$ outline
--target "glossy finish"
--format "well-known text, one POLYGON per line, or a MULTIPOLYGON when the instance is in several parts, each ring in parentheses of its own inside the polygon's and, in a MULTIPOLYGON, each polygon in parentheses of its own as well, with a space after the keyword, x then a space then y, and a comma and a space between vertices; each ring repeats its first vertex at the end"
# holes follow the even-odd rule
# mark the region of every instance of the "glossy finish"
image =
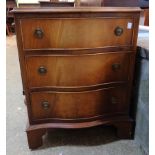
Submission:
POLYGON ((28 113, 29 123, 27 129, 27 134, 29 146, 32 150, 42 145, 42 137, 48 129, 53 128, 73 128, 71 129, 84 128, 106 124, 115 126, 117 129, 117 135, 121 138, 130 138, 132 133, 133 122, 129 115, 132 84, 137 38, 140 9, 136 8, 101 8, 97 7, 85 8, 84 7, 68 8, 19 8, 14 10, 16 26, 18 48, 22 79, 28 113))
POLYGON ((21 20, 21 27, 23 43, 24 49, 28 49, 61 48, 91 48, 107 46, 125 46, 132 45, 133 37, 133 28, 132 26, 129 30, 127 27, 128 23, 131 23, 133 26, 133 19, 129 18, 124 19, 118 18, 101 18, 97 19, 95 18, 91 19, 87 18, 81 19, 74 18, 76 19, 25 19, 21 20), (34 37, 34 33, 37 29, 41 29, 40 30, 40 32, 38 31, 38 37, 34 37), (116 33, 120 33, 119 35, 115 35, 116 33), (122 28, 118 28, 118 26, 120 27, 122 28), (121 32, 117 31, 121 30, 121 32), (122 33, 123 30, 123 35, 122 33))
MULTIPOLYGON (((54 8, 48 7, 43 7, 39 8, 35 7, 31 8, 27 7, 28 8, 14 8, 13 13, 15 14, 26 13, 30 13, 30 14, 34 13, 33 16, 34 16, 34 14, 36 15, 36 13, 41 13, 45 14, 50 13, 74 13, 72 12, 77 13, 92 13, 90 12, 95 13, 124 13, 122 12, 127 13, 138 13, 142 10, 138 7, 74 7, 76 8, 66 7, 65 8, 63 7, 54 8)), ((68 18, 70 17, 69 15, 68 18)))
POLYGON ((27 72, 29 87, 33 87, 56 86, 69 87, 86 86, 97 85, 98 84, 114 82, 121 81, 128 81, 129 73, 129 67, 131 63, 131 55, 130 53, 122 52, 115 53, 117 52, 113 53, 109 53, 82 55, 61 55, 54 56, 56 55, 48 56, 28 56, 26 59, 27 72), (39 74, 38 72, 39 69, 39 74))
POLYGON ((117 87, 115 88, 110 88, 98 90, 89 91, 81 92, 41 92, 33 93, 32 92, 31 97, 32 115, 34 120, 41 119, 61 119, 65 120, 70 119, 81 119, 88 118, 86 119, 96 116, 105 115, 119 113, 125 113, 128 109, 126 104, 127 100, 127 93, 125 88, 123 87, 117 87))

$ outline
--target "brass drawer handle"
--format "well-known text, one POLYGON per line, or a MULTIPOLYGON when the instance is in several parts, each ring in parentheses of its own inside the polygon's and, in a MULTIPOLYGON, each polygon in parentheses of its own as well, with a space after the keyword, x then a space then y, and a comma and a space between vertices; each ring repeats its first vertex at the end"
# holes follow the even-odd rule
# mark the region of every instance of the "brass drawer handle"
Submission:
POLYGON ((43 75, 47 73, 47 70, 44 66, 40 66, 42 67, 39 67, 38 72, 39 74, 43 75))
POLYGON ((44 35, 44 33, 42 29, 41 28, 37 28, 36 30, 35 28, 34 35, 37 39, 42 39, 44 35))
POLYGON ((46 101, 42 102, 42 107, 44 110, 48 110, 50 106, 48 102, 49 101, 46 101))
POLYGON ((121 36, 123 33, 123 28, 122 28, 118 26, 118 27, 115 28, 114 32, 116 36, 121 36))
POLYGON ((119 70, 121 67, 122 66, 118 63, 114 63, 116 64, 112 64, 112 70, 115 71, 119 70))

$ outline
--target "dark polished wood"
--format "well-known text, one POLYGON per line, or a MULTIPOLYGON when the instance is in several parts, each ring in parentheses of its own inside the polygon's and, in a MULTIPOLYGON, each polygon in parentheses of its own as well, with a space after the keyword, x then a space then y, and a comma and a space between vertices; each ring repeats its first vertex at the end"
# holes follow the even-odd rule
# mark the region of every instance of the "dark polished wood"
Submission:
POLYGON ((149 9, 144 9, 144 24, 145 26, 149 26, 149 9))
POLYGON ((26 104, 28 111, 29 124, 26 131, 30 149, 36 148, 42 145, 42 136, 46 133, 47 129, 56 128, 62 128, 71 129, 84 128, 105 124, 115 126, 117 130, 117 135, 121 138, 130 138, 132 133, 133 122, 129 115, 132 84, 134 66, 136 51, 138 29, 140 10, 139 8, 106 8, 96 7, 54 8, 43 7, 39 8, 17 8, 13 10, 15 17, 18 49, 20 65, 26 104))
POLYGON ((56 48, 90 48, 108 46, 127 46, 132 45, 133 33, 134 28, 128 29, 127 26, 128 23, 134 23, 133 19, 129 18, 121 19, 112 17, 107 19, 105 18, 101 19, 103 18, 96 19, 98 18, 91 19, 87 18, 82 20, 77 18, 69 19, 22 19, 21 22, 21 29, 24 49, 33 49, 56 48), (123 30, 122 34, 119 36, 114 32, 116 31, 118 26, 123 30), (36 34, 35 36, 34 33, 38 31, 38 34, 42 33, 40 37, 36 34), (86 36, 81 39, 82 35, 86 36), (89 24, 90 25, 92 26, 88 28, 89 24))
POLYGON ((67 119, 73 119, 77 120, 75 119, 89 118, 97 116, 118 113, 123 113, 128 112, 127 97, 126 88, 122 87, 118 87, 114 88, 107 88, 98 90, 79 92, 40 92, 32 93, 30 97, 31 97, 31 101, 33 120, 50 118, 67 119))
POLYGON ((69 55, 37 56, 28 56, 26 59, 27 72, 28 80, 29 87, 44 87, 48 86, 65 87, 78 87, 95 85, 105 83, 123 81, 128 81, 128 79, 129 67, 132 60, 130 58, 130 53, 121 52, 119 53, 111 53, 78 55, 69 55), (40 72, 40 68, 41 69, 45 71, 44 73, 40 72), (95 75, 93 74, 96 73, 95 75))
POLYGON ((126 121, 119 121, 115 123, 114 124, 115 128, 116 126, 117 131, 117 135, 119 138, 126 139, 132 138, 133 130, 133 120, 128 120, 126 121))
MULTIPOLYGON (((109 12, 117 13, 121 13, 123 12, 130 13, 128 12, 132 13, 136 13, 134 12, 140 13, 141 9, 138 7, 74 7, 76 8, 68 7, 59 7, 55 8, 47 7, 42 7, 38 8, 38 7, 31 8, 27 7, 29 8, 14 8, 13 13, 16 14, 20 15, 20 13, 24 13, 33 14, 33 13, 38 17, 36 13, 41 13, 45 14, 50 13, 57 13, 57 18, 59 13, 72 13, 74 12, 78 13, 79 12, 84 13, 88 12, 86 13, 100 13, 98 12, 102 13, 104 12, 105 13, 111 13, 109 12)), ((84 15, 83 13, 82 18, 84 15)), ((68 14, 66 15, 70 16, 68 14)))
POLYGON ((27 128, 26 133, 27 131, 27 135, 29 147, 30 149, 34 149, 39 147, 42 146, 43 142, 43 135, 45 135, 46 131, 50 129, 72 129, 89 128, 95 126, 104 125, 104 124, 108 125, 113 126, 116 128, 116 133, 118 138, 125 139, 130 139, 132 138, 133 126, 133 122, 129 117, 123 116, 119 116, 115 117, 101 118, 97 120, 94 121, 70 123, 49 123, 42 123, 31 125, 27 128))
POLYGON ((46 129, 43 129, 31 130, 31 128, 27 128, 26 132, 27 134, 27 138, 29 146, 30 149, 34 149, 38 147, 42 146, 43 142, 42 136, 46 133, 46 129))

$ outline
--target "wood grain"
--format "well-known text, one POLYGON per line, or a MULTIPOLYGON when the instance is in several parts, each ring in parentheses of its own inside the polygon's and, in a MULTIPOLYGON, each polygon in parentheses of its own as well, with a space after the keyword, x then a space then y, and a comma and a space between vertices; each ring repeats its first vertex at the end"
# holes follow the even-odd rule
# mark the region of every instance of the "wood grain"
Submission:
POLYGON ((52 128, 73 128, 73 129, 90 127, 103 124, 112 125, 117 128, 117 133, 120 138, 130 138, 133 124, 129 114, 133 75, 136 51, 139 19, 140 12, 140 8, 103 8, 99 7, 53 8, 15 8, 13 12, 15 17, 17 37, 17 41, 21 71, 28 112, 29 124, 27 132, 29 147, 33 149, 42 145, 42 137, 46 130, 52 128), (123 28, 123 34, 117 37, 114 32, 117 26, 123 28), (133 23, 131 27, 127 23, 133 23))
POLYGON ((89 12, 87 13, 103 12, 111 12, 115 13, 119 12, 124 13, 122 12, 126 13, 133 12, 131 13, 135 12, 134 13, 138 12, 138 13, 142 10, 138 7, 74 7, 76 8, 68 7, 58 7, 56 8, 52 7, 54 8, 48 7, 41 7, 39 8, 35 7, 31 8, 27 7, 29 8, 15 8, 11 11, 15 14, 25 13, 26 15, 26 13, 30 14, 43 13, 41 14, 48 13, 72 13, 72 12, 76 13, 81 12, 79 13, 84 13, 89 12))
POLYGON ((119 53, 114 53, 110 54, 110 53, 101 54, 79 55, 80 56, 68 55, 64 55, 38 56, 28 56, 26 60, 27 66, 27 73, 29 85, 30 89, 32 87, 43 87, 47 86, 60 87, 72 87, 89 86, 94 85, 111 82, 128 81, 128 75, 130 63, 130 53, 121 52, 119 53), (46 68, 47 72, 48 73, 42 74, 44 75, 38 73, 38 68, 42 67, 46 68), (116 70, 113 68, 116 64, 121 65, 116 70))
POLYGON ((128 29, 127 27, 128 23, 132 23, 133 25, 133 19, 131 18, 120 19, 118 18, 109 18, 97 19, 93 18, 95 19, 25 19, 21 20, 21 28, 24 47, 24 49, 57 48, 92 48, 96 47, 113 46, 124 46, 131 45, 132 43, 132 37, 133 29, 128 29), (39 28, 43 31, 44 35, 42 39, 39 39, 34 36, 34 33, 37 28, 39 28), (123 34, 120 36, 116 36, 114 32, 117 26, 123 28, 123 34))
POLYGON ((31 96, 31 102, 33 119, 59 118, 60 119, 72 119, 87 118, 95 116, 102 115, 109 113, 110 113, 127 112, 126 97, 127 93, 126 92, 126 88, 122 87, 117 87, 115 88, 110 88, 92 91, 80 92, 42 92, 32 93, 31 96), (45 101, 49 103, 49 108, 45 109, 43 108, 42 103, 45 102, 45 101))

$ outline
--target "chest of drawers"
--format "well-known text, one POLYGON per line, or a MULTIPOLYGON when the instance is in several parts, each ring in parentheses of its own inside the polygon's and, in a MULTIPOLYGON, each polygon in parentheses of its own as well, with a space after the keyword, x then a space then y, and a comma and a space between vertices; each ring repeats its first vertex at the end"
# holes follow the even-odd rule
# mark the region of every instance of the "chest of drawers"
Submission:
POLYGON ((139 8, 79 8, 75 8, 18 8, 14 9, 18 50, 23 86, 28 113, 29 123, 26 131, 30 149, 36 148, 42 145, 42 137, 49 128, 70 128, 74 129, 91 127, 104 124, 113 125, 117 130, 117 135, 121 138, 130 138, 132 133, 133 122, 129 114, 130 110, 133 73, 136 50, 136 45, 140 12, 139 8))

